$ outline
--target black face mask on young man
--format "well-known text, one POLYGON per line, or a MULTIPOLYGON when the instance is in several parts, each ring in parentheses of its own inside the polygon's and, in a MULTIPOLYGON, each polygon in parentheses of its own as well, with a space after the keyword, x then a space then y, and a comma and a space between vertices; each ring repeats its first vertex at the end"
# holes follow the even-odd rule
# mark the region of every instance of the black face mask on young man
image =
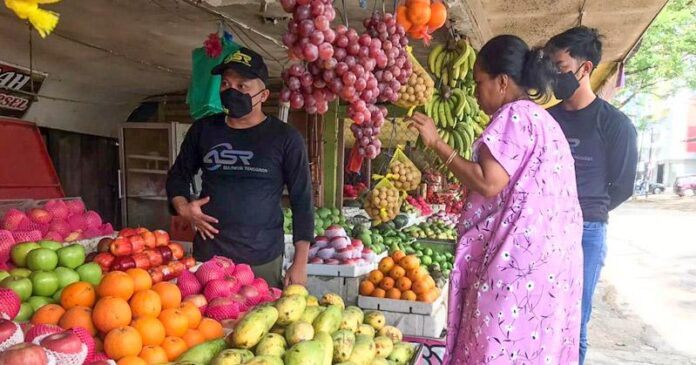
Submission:
POLYGON ((220 97, 224 112, 229 116, 236 119, 241 118, 249 114, 257 103, 252 105, 252 98, 258 95, 266 89, 262 90, 252 96, 241 92, 233 88, 230 88, 220 93, 220 97))
POLYGON ((557 75, 556 82, 553 88, 554 95, 556 99, 561 100, 565 100, 571 98, 580 86, 579 80, 575 76, 578 71, 582 68, 582 65, 579 69, 574 72, 570 71, 566 73, 561 73, 557 75))

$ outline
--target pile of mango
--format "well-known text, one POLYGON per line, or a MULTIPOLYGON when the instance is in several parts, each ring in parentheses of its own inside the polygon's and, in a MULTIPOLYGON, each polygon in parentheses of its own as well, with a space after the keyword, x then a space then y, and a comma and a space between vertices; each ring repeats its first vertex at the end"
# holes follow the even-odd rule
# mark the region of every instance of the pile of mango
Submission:
POLYGON ((234 327, 232 332, 227 336, 225 349, 217 348, 216 354, 207 354, 210 362, 188 362, 180 365, 195 363, 203 365, 407 365, 415 354, 415 345, 402 342, 402 332, 395 327, 387 325, 384 314, 377 311, 363 312, 360 308, 353 306, 346 307, 341 297, 332 293, 326 294, 320 299, 309 295, 305 287, 292 284, 283 292, 283 296, 276 302, 259 306, 248 312, 234 327))

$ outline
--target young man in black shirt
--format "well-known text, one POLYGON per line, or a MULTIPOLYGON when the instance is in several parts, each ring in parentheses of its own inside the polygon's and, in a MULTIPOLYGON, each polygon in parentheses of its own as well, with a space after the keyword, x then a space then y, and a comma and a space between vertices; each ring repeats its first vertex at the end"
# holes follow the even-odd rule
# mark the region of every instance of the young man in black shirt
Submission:
POLYGON ((606 234, 609 211, 617 207, 632 195, 637 163, 636 131, 630 120, 619 110, 595 95, 591 86, 590 75, 601 60, 602 44, 597 30, 581 26, 568 30, 550 39, 546 48, 560 72, 554 91, 556 96, 562 103, 549 109, 550 114, 557 120, 568 140, 574 157, 579 199, 583 213, 584 227, 582 240, 584 259, 584 277, 580 342, 580 365, 583 364, 587 348, 587 324, 590 318, 592 306, 592 298, 607 251, 606 234))
POLYGON ((231 257, 235 262, 250 264, 257 275, 263 277, 273 286, 306 283, 306 267, 310 242, 314 236, 311 180, 306 148, 301 134, 291 126, 263 113, 262 106, 270 94, 267 88, 268 70, 261 56, 245 47, 225 57, 223 62, 212 70, 213 74, 222 76, 220 97, 225 113, 204 118, 195 122, 187 133, 179 154, 168 175, 167 184, 168 197, 176 213, 190 221, 197 229, 194 245, 194 257, 202 262, 216 255, 231 257), (281 201, 285 185, 289 193, 293 218, 294 260, 283 281, 281 275, 284 247, 283 220, 281 201), (199 200, 191 200, 191 187, 193 176, 202 169, 202 191, 199 200))

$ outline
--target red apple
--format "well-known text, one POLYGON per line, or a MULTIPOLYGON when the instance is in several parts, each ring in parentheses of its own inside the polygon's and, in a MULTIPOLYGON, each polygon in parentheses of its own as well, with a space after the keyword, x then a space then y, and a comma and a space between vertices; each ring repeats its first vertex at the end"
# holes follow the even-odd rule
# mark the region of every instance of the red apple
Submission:
POLYGON ((173 254, 171 250, 168 246, 161 246, 156 248, 157 251, 161 254, 163 259, 163 263, 169 263, 173 258, 173 254))
POLYGON ((156 247, 156 238, 154 233, 148 231, 148 232, 141 233, 140 236, 143 238, 145 245, 146 248, 151 249, 156 247))
POLYGON ((126 238, 137 234, 136 231, 136 229, 130 228, 124 228, 119 232, 119 236, 122 237, 126 237, 126 238))
POLYGON ((179 261, 183 263, 186 267, 188 270, 196 265, 196 261, 193 257, 189 256, 188 256, 186 257, 185 257, 180 260, 179 261))
POLYGON ((208 304, 207 300, 204 295, 200 294, 196 294, 198 295, 191 295, 184 298, 183 302, 189 302, 195 305, 196 307, 201 308, 207 305, 208 304))
POLYGON ((128 238, 129 239, 132 246, 132 253, 141 253, 145 248, 145 240, 139 235, 135 235, 128 238))
POLYGON ((96 263, 101 267, 103 271, 108 271, 111 266, 115 260, 115 256, 108 252, 101 252, 96 255, 92 261, 96 263))
POLYGON ((136 267, 135 262, 131 256, 120 256, 115 259, 111 266, 111 270, 114 271, 114 270, 119 271, 125 271, 129 269, 134 268, 136 267))
POLYGON ((174 272, 171 268, 166 265, 165 265, 160 266, 160 267, 162 271, 164 278, 165 281, 169 281, 175 278, 176 277, 174 272))
POLYGON ((56 333, 43 338, 40 342, 41 346, 49 350, 60 353, 73 354, 81 352, 82 348, 82 343, 79 337, 73 331, 63 331, 65 332, 56 333))
MULTIPOLYGON (((18 329, 18 327, 16 323, 10 320, 5 319, 0 317, 0 344, 4 344, 18 329)), ((9 343, 6 345, 12 345, 15 343, 9 343)))
POLYGON ((171 269, 173 273, 177 276, 186 269, 186 268, 185 264, 184 264, 179 261, 171 261, 167 266, 171 269))
POLYGON ((157 267, 163 264, 163 259, 162 255, 159 251, 155 250, 146 250, 142 253, 146 255, 147 255, 150 262, 150 267, 157 267))
POLYGON ((44 365, 48 364, 48 358, 46 353, 41 346, 29 343, 19 343, 0 353, 0 364, 5 365, 13 365, 17 364, 26 365, 44 365))
POLYGON ((110 245, 113 240, 112 238, 104 238, 100 240, 97 247, 97 251, 100 252, 109 252, 110 248, 110 245))
POLYGON ((112 241, 110 245, 110 252, 115 256, 126 256, 131 254, 133 248, 131 242, 126 238, 122 237, 118 237, 112 241))
POLYGON ((172 252, 174 259, 179 260, 184 257, 184 251, 183 247, 180 244, 176 243, 171 243, 166 247, 169 247, 172 252))
POLYGON ((154 267, 156 268, 152 268, 148 271, 152 279, 154 285, 155 284, 161 282, 164 280, 164 275, 161 268, 159 267, 154 267))
POLYGON ((85 262, 93 262, 94 259, 98 253, 98 252, 95 251, 90 253, 85 257, 85 262))
POLYGON ((151 264, 148 255, 144 253, 141 253, 132 255, 134 261, 137 268, 141 268, 146 270, 150 268, 151 264))
POLYGON ((156 238, 156 245, 159 246, 165 246, 169 244, 170 238, 169 234, 166 231, 162 230, 156 230, 153 232, 156 238))
POLYGON ((140 235, 144 234, 145 233, 150 232, 147 228, 143 227, 139 227, 135 229, 135 234, 140 235))

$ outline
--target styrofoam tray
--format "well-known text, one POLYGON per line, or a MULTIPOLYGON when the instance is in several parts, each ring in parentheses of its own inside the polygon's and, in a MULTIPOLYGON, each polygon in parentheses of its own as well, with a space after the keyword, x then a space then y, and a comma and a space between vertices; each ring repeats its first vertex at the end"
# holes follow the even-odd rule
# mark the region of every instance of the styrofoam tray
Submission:
POLYGON ((414 301, 401 300, 382 298, 378 298, 360 295, 358 299, 358 306, 364 309, 371 309, 395 312, 428 315, 432 315, 442 306, 445 296, 446 290, 443 290, 440 296, 432 303, 426 303, 414 301))
POLYGON ((357 266, 353 265, 336 265, 314 264, 307 264, 307 274, 310 275, 325 276, 348 277, 358 277, 366 275, 377 267, 377 263, 375 263, 357 266))

